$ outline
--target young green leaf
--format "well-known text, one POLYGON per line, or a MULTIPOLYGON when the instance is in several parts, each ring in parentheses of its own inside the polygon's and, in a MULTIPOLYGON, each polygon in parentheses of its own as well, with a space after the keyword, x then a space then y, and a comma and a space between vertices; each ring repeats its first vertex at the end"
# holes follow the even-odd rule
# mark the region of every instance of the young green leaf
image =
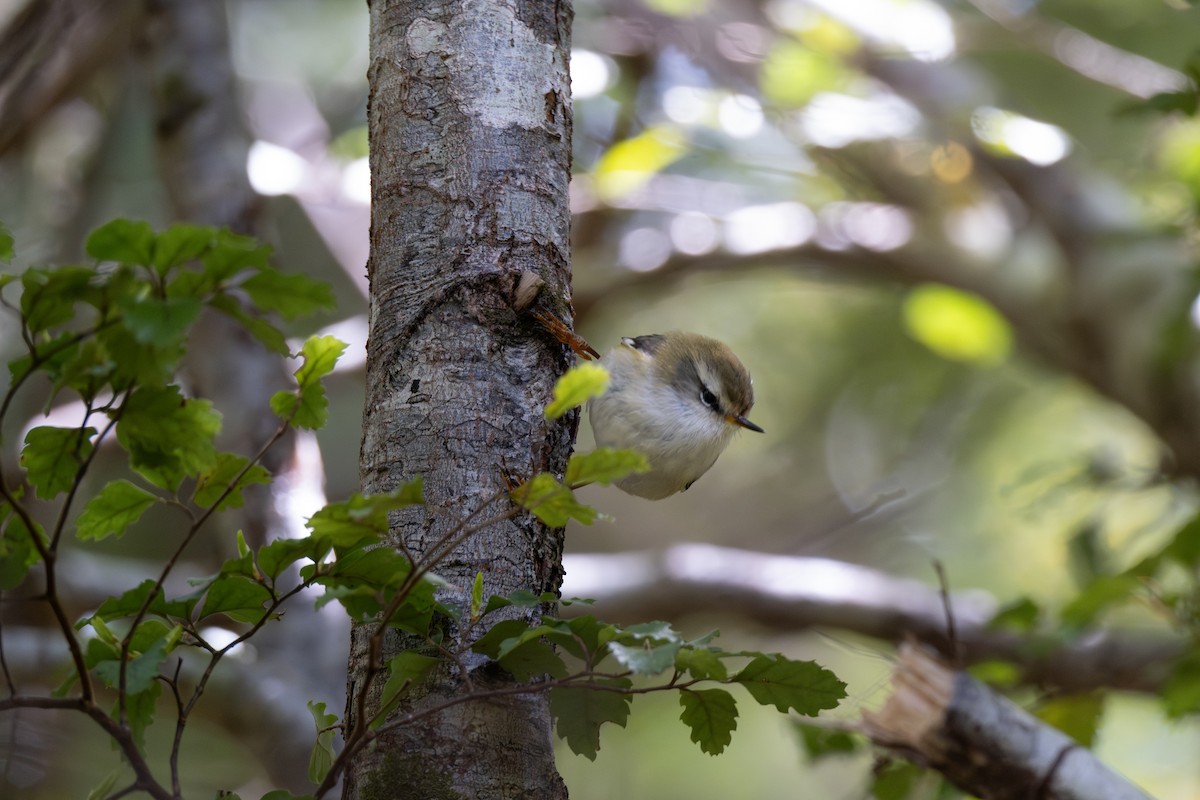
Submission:
POLYGON ((548 675, 553 678, 564 678, 568 673, 566 665, 550 643, 535 639, 521 644, 508 650, 497 662, 519 682, 525 682, 548 675))
POLYGON ((284 273, 268 268, 253 275, 242 284, 243 288, 260 309, 277 312, 286 319, 292 319, 334 307, 335 303, 331 287, 327 284, 298 273, 284 273))
POLYGON ((308 779, 314 784, 320 784, 328 773, 334 760, 333 741, 334 734, 332 727, 336 725, 338 720, 336 714, 325 714, 326 703, 316 703, 309 701, 307 706, 314 720, 317 736, 308 766, 308 779))
MULTIPOLYGON (((145 748, 145 731, 153 723, 158 700, 163 685, 158 681, 152 681, 144 691, 128 694, 126 701, 126 713, 134 740, 138 748, 144 752, 145 748)), ((113 716, 118 715, 115 706, 113 716)))
POLYGON ((611 722, 624 727, 628 719, 632 697, 626 691, 633 685, 626 679, 600 679, 589 683, 609 688, 603 689, 584 684, 577 687, 558 687, 550 690, 549 695, 550 710, 555 722, 558 735, 565 740, 572 751, 594 761, 600 745, 599 730, 604 723, 611 722))
POLYGON ((731 679, 735 682, 742 684, 756 701, 763 705, 774 705, 779 712, 786 713, 790 708, 805 716, 815 716, 819 711, 836 707, 839 701, 846 696, 845 685, 831 672, 810 661, 794 661, 779 655, 759 654, 731 679))
POLYGON ((41 560, 41 556, 32 539, 36 534, 44 543, 46 538, 40 526, 32 535, 19 515, 12 514, 12 509, 6 502, 0 501, 0 590, 15 588, 21 584, 30 568, 41 560))
MULTIPOLYGON (((92 615, 81 618, 76 624, 76 629, 80 629, 84 626, 97 620, 114 620, 134 615, 141 609, 151 591, 156 590, 157 584, 153 579, 146 579, 137 586, 124 592, 120 595, 107 598, 92 615)), ((148 608, 148 612, 159 616, 186 619, 190 618, 193 609, 199 599, 199 594, 184 597, 169 601, 165 601, 160 587, 148 608)))
POLYGON ((1200 711, 1200 654, 1193 652, 1180 659, 1174 666, 1163 688, 1161 700, 1168 719, 1179 720, 1189 715, 1193 715, 1200 711))
POLYGON ((33 485, 39 498, 48 500, 70 489, 81 465, 91 454, 93 447, 91 439, 97 432, 94 428, 61 428, 46 426, 32 428, 27 434, 19 462, 26 471, 29 482, 33 485))
POLYGON ((101 540, 113 535, 120 536, 158 499, 154 495, 122 478, 109 483, 88 502, 76 523, 77 537, 81 540, 101 540))
POLYGON ((532 513, 546 525, 556 528, 565 526, 570 519, 574 518, 584 524, 592 524, 598 515, 595 509, 579 502, 572 491, 548 473, 539 473, 531 479, 513 489, 510 495, 515 502, 532 513))
POLYGON ((680 703, 683 708, 680 718, 691 730, 691 741, 699 744, 702 751, 711 755, 719 755, 731 742, 732 732, 737 726, 736 719, 738 715, 735 698, 723 689, 695 690, 689 689, 680 692, 680 703))
POLYGON ((337 361, 348 345, 332 336, 313 336, 306 341, 301 350, 302 365, 295 373, 298 386, 298 392, 279 391, 270 399, 270 405, 276 414, 298 428, 317 429, 323 427, 327 419, 328 403, 324 387, 320 379, 332 371, 337 361))
POLYGON ((210 469, 200 474, 192 500, 201 508, 207 508, 220 500, 217 510, 242 507, 244 501, 242 492, 245 488, 254 484, 268 484, 272 481, 270 474, 262 465, 249 466, 249 458, 233 453, 221 453, 217 455, 216 464, 210 469), (229 493, 221 500, 221 495, 228 489, 229 493))
POLYGON ((143 221, 136 221, 125 219, 115 219, 93 230, 86 239, 85 250, 89 256, 98 260, 150 266, 153 262, 155 235, 150 225, 143 221))
POLYGON ((201 260, 205 267, 204 274, 213 285, 219 284, 239 273, 247 270, 256 271, 269 268, 271 248, 254 238, 237 234, 225 229, 221 229, 216 232, 209 250, 203 254, 201 260))
POLYGON ((289 356, 291 353, 284 335, 276 326, 264 319, 248 314, 237 299, 229 295, 219 294, 210 300, 210 305, 233 319, 243 326, 249 333, 269 350, 283 356, 289 356))
POLYGON ((649 463, 644 455, 633 450, 616 450, 608 448, 600 448, 586 454, 573 454, 569 460, 564 482, 569 486, 579 486, 592 483, 608 484, 634 473, 641 473, 649 470, 649 463))
POLYGON ((595 362, 586 362, 577 365, 566 372, 556 383, 553 400, 545 410, 545 416, 551 420, 560 418, 568 411, 592 398, 603 394, 608 388, 610 376, 606 368, 595 362))

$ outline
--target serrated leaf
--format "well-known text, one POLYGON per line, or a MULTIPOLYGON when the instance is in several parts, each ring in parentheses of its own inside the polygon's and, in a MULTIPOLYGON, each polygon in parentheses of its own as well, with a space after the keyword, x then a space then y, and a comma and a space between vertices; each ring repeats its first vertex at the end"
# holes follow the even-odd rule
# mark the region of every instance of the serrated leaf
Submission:
POLYGON ((175 297, 161 298, 149 296, 144 298, 130 299, 122 304, 122 323, 137 342, 159 348, 170 348, 182 342, 191 326, 198 318, 202 305, 199 299, 191 297, 175 297))
POLYGON ((305 537, 301 539, 289 539, 283 538, 277 539, 259 550, 257 557, 257 564, 262 573, 273 579, 277 578, 285 569, 301 559, 317 559, 324 553, 318 553, 316 544, 311 537, 305 537))
POLYGON ((706 648, 696 648, 684 647, 677 652, 675 660, 675 668, 683 672, 687 672, 694 678, 700 680, 708 679, 719 680, 725 680, 728 674, 725 665, 715 652, 706 648))
POLYGON ((554 391, 554 399, 545 410, 545 416, 551 420, 560 418, 568 411, 594 397, 601 395, 607 390, 610 380, 608 370, 599 364, 592 362, 584 362, 569 370, 557 381, 554 391))
POLYGON ((12 509, 6 502, 0 501, 0 590, 16 588, 23 582, 30 568, 41 561, 41 555, 33 543, 32 535, 38 535, 45 542, 45 537, 40 528, 31 535, 22 519, 17 515, 12 514, 12 509))
MULTIPOLYGON (((157 681, 152 681, 144 691, 134 694, 128 694, 126 701, 126 713, 135 743, 141 751, 145 752, 145 731, 153 723, 158 700, 163 685, 157 681)), ((116 713, 114 708, 114 718, 116 713)))
POLYGON ((388 532, 388 514, 392 511, 423 503, 421 478, 419 478, 391 492, 366 496, 357 493, 346 500, 329 504, 314 514, 305 524, 312 531, 313 539, 336 548, 347 548, 368 541, 376 541, 388 532))
POLYGON ((35 488, 37 497, 48 500, 71 488, 81 464, 88 458, 93 448, 91 438, 98 432, 93 428, 62 428, 46 426, 39 426, 30 430, 25 437, 25 444, 20 457, 20 464, 26 471, 28 480, 35 488))
POLYGON ((784 714, 790 709, 807 716, 815 716, 819 711, 834 708, 846 695, 846 685, 831 672, 811 661, 794 661, 779 655, 759 654, 731 679, 744 686, 753 698, 762 705, 771 705, 784 714))
POLYGON ((182 223, 176 223, 158 235, 154 243, 153 254, 153 267, 159 275, 164 275, 172 268, 197 259, 208 250, 217 233, 214 227, 182 223))
POLYGON ((257 273, 246 280, 241 286, 260 309, 277 312, 286 319, 292 319, 319 311, 333 308, 335 304, 331 286, 298 273, 284 273, 268 268, 257 273))
POLYGON ((248 458, 234 453, 219 453, 216 459, 216 464, 199 476, 193 497, 193 501, 202 508, 207 508, 217 501, 226 490, 230 489, 229 495, 220 500, 217 510, 242 507, 244 502, 243 491, 246 487, 256 484, 270 484, 272 475, 262 466, 258 464, 247 467, 250 463, 248 458))
POLYGON ((251 237, 236 234, 226 229, 219 229, 212 240, 210 249, 204 253, 201 259, 205 267, 204 274, 214 285, 222 282, 245 270, 259 270, 268 268, 271 251, 270 247, 251 237))
POLYGON ((200 614, 199 620, 218 614, 223 614, 236 621, 254 624, 262 620, 266 613, 264 606, 271 600, 271 592, 261 584, 245 576, 229 574, 219 576, 208 588, 200 614))
MULTIPOLYGON (((126 691, 131 695, 146 691, 154 684, 161 665, 168 655, 168 641, 165 634, 160 634, 157 639, 126 664, 126 691)), ((93 671, 110 687, 115 688, 119 686, 120 660, 105 660, 95 666, 93 671)))
POLYGON ((137 221, 119 218, 100 226, 91 232, 85 241, 85 251, 89 256, 98 260, 149 266, 153 261, 155 235, 150 225, 144 221, 137 221))
POLYGON ((609 651, 619 663, 629 670, 640 675, 656 675, 674 667, 676 657, 682 646, 682 642, 676 641, 655 645, 648 640, 636 645, 625 645, 615 642, 608 642, 609 651))
POLYGON ((211 299, 210 305, 238 322, 269 350, 283 356, 290 356, 291 352, 284 335, 276 326, 264 319, 248 314, 237 299, 228 295, 220 294, 211 299))
POLYGON ((844 731, 834 730, 796 721, 793 726, 800 736, 805 752, 810 760, 817 760, 828 756, 854 753, 860 749, 860 742, 851 734, 844 731))
POLYGON ((121 479, 109 483, 88 502, 76 523, 76 535, 81 540, 102 540, 113 535, 122 536, 130 525, 134 524, 157 499, 154 495, 126 480, 121 479))
POLYGON ((221 415, 213 409, 211 401, 181 396, 178 386, 140 388, 135 391, 126 403, 117 425, 117 439, 129 454, 131 466, 154 484, 173 491, 185 476, 198 476, 216 465, 215 438, 221 427, 221 415))
MULTIPOLYGON (((146 579, 137 586, 117 596, 107 598, 92 615, 83 617, 76 624, 76 629, 80 629, 85 625, 97 621, 119 619, 136 614, 141 608, 149 594, 158 586, 154 580, 146 579)), ((148 613, 184 619, 189 618, 193 609, 200 595, 189 596, 169 601, 165 601, 160 587, 148 607, 148 613)))
POLYGON ((510 649, 497 662, 519 682, 525 682, 548 675, 552 678, 564 678, 568 673, 566 665, 550 643, 539 640, 532 640, 510 649))
POLYGON ((439 659, 410 651, 405 651, 388 661, 388 678, 384 686, 380 699, 380 709, 371 724, 373 728, 383 724, 390 713, 399 703, 405 691, 412 686, 420 683, 437 664, 439 659))
POLYGON ((611 689, 628 690, 632 685, 627 679, 600 679, 590 683, 611 688, 606 689, 583 687, 556 687, 549 691, 549 704, 559 737, 565 740, 572 751, 594 761, 599 749, 599 732, 602 725, 609 722, 625 727, 628 718, 632 699, 628 693, 611 689))
POLYGON ((321 379, 333 370, 337 361, 348 345, 332 336, 312 336, 303 345, 300 355, 304 361, 295 374, 299 392, 278 392, 270 400, 271 407, 276 414, 298 428, 318 429, 324 426, 328 411, 328 401, 321 379))
POLYGON ((571 489, 560 482, 548 473, 539 473, 529 480, 513 489, 510 494, 514 502, 528 510, 549 527, 557 528, 565 526, 569 520, 573 518, 586 525, 590 525, 599 515, 593 508, 578 501, 571 489))
POLYGON ((26 326, 31 333, 38 333, 70 320, 75 316, 75 303, 88 298, 93 292, 92 281, 96 275, 94 270, 84 267, 67 266, 53 269, 28 269, 21 276, 23 290, 20 301, 21 314, 26 326))
POLYGON ((314 784, 320 784, 329 772, 335 756, 333 749, 333 738, 334 734, 332 728, 338 721, 336 714, 325 714, 326 703, 315 703, 310 701, 307 705, 315 725, 317 736, 308 766, 308 779, 314 784))
POLYGON ((689 689, 680 692, 680 703, 683 708, 680 718, 691 730, 691 741, 699 744, 702 751, 711 755, 719 755, 731 742, 733 730, 737 727, 736 719, 738 715, 735 699, 730 693, 722 689, 696 690, 689 689))
POLYGON ((650 469, 649 463, 644 455, 632 450, 618 450, 607 448, 600 448, 586 454, 573 454, 569 460, 564 481, 568 486, 574 487, 594 483, 606 485, 632 474, 645 472, 650 469))

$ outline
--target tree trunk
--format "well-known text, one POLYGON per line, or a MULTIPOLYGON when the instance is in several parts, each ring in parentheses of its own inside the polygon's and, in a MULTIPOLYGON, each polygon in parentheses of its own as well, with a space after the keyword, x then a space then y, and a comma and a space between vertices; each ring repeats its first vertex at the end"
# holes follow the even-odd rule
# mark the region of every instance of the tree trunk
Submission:
MULTIPOLYGON (((370 332, 361 467, 363 492, 382 492, 421 474, 428 506, 394 518, 391 537, 416 557, 469 513, 481 521, 509 511, 505 473, 563 472, 578 418, 551 423, 542 415, 556 379, 569 365, 568 351, 512 309, 512 292, 523 269, 546 280, 545 294, 564 316, 570 311, 568 180, 570 170, 569 3, 464 1, 442 4, 372 0, 369 112, 372 188, 370 332)), ((567 792, 553 765, 550 716, 544 695, 464 703, 386 734, 352 761, 344 778, 346 798, 561 798, 567 792)), ((464 607, 476 574, 483 573, 484 594, 556 590, 561 578, 562 534, 524 514, 486 527, 460 545, 434 571, 449 582, 442 601, 464 607)), ((469 655, 439 671, 396 714, 438 704, 463 692, 467 679, 476 690, 502 688, 512 679, 469 655)), ((356 702, 365 690, 367 716, 377 709, 385 674, 363 686, 371 625, 354 631, 349 666, 347 724, 360 725, 356 702)), ((448 631, 447 650, 465 645, 462 629, 448 631)), ((398 638, 385 642, 383 660, 405 645, 398 638)))

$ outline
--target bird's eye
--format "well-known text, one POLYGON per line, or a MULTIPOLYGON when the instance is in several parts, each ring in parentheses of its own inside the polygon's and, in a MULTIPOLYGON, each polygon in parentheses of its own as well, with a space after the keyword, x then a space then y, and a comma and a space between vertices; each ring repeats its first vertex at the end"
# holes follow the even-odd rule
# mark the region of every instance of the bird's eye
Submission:
POLYGON ((704 404, 714 411, 719 412, 720 410, 718 397, 706 387, 702 385, 700 394, 700 398, 704 404))

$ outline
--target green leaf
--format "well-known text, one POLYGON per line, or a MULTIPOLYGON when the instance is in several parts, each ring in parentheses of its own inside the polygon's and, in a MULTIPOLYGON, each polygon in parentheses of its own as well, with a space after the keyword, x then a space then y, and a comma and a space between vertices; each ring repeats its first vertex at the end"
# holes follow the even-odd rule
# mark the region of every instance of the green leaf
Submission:
POLYGON ((209 587, 198 619, 203 619, 216 614, 223 614, 237 621, 252 624, 258 623, 267 614, 263 606, 271 600, 271 592, 260 583, 241 575, 221 575, 209 587))
POLYGON ((1128 574, 1100 576, 1091 581, 1077 596, 1062 609, 1061 618, 1064 624, 1076 628, 1081 628, 1090 624, 1102 612, 1111 606, 1126 600, 1142 586, 1142 582, 1135 576, 1128 574))
POLYGON ((545 416, 551 420, 560 418, 568 411, 592 398, 603 394, 608 388, 610 376, 606 368, 595 362, 584 362, 569 370, 557 381, 554 391, 554 399, 545 410, 545 416))
POLYGON ((155 235, 150 225, 144 221, 136 221, 125 219, 116 219, 93 230, 85 241, 85 250, 88 255, 98 260, 150 266, 153 262, 155 235))
POLYGON ((1193 652, 1176 662, 1163 688, 1161 697, 1164 709, 1169 719, 1178 720, 1200 712, 1200 653, 1193 652))
POLYGON ((641 473, 650 470, 649 463, 644 455, 632 450, 616 450, 608 448, 600 448, 586 454, 573 454, 569 460, 564 481, 566 485, 574 487, 592 483, 608 484, 634 473, 641 473))
POLYGON ((260 309, 277 312, 286 319, 293 319, 322 310, 335 308, 335 302, 331 287, 327 284, 298 273, 284 273, 271 269, 264 269, 245 281, 241 286, 260 309))
POLYGON ((470 613, 470 620, 473 622, 480 618, 483 605, 483 571, 478 571, 472 586, 470 613))
POLYGON ((31 535, 23 520, 13 513, 8 503, 0 501, 0 590, 16 588, 23 582, 30 568, 41 561, 41 556, 34 544, 32 536, 37 535, 45 542, 45 537, 40 527, 31 535))
POLYGON ((815 761, 828 756, 856 753, 860 748, 860 741, 853 735, 847 732, 830 729, 794 720, 793 725, 800 737, 805 752, 810 760, 815 761))
POLYGON ((904 314, 906 327, 911 337, 945 359, 984 365, 999 364, 1006 359, 1012 348, 1012 333, 1007 321, 981 297, 942 285, 928 284, 912 289, 905 301, 904 314))
POLYGON ((68 267, 50 269, 28 269, 21 276, 23 289, 20 302, 21 315, 30 333, 37 333, 71 320, 75 315, 75 303, 89 298, 94 292, 92 281, 96 275, 95 271, 86 267, 68 267))
MULTIPOLYGON (((161 665, 168 655, 168 642, 165 635, 157 640, 145 651, 128 662, 126 669, 126 689, 129 694, 137 694, 147 690, 154 684, 161 665)), ((119 685, 119 660, 106 660, 96 666, 93 671, 109 686, 115 688, 119 685)))
POLYGON ((158 235, 154 244, 153 255, 153 267, 159 275, 165 275, 170 269, 198 258, 208 250, 217 234, 217 229, 211 227, 177 222, 158 235))
POLYGON ((714 651, 707 648, 694 648, 686 647, 679 650, 675 659, 675 668, 682 672, 687 671, 694 679, 705 680, 703 679, 723 680, 727 679, 727 670, 723 662, 714 651))
POLYGON ((269 350, 283 356, 290 356, 291 353, 284 334, 275 326, 267 320, 247 314, 237 299, 228 295, 221 294, 216 296, 210 301, 210 305, 238 322, 269 350))
POLYGON ((550 710, 555 722, 558 735, 565 740, 572 751, 594 761, 599 749, 599 730, 604 723, 611 722, 624 727, 628 719, 632 697, 626 692, 633 685, 626 679, 599 679, 588 683, 610 689, 591 688, 587 685, 576 687, 557 687, 549 691, 550 710))
POLYGON ((93 450, 91 439, 98 432, 93 428, 60 428, 41 425, 30 430, 25 437, 25 444, 20 457, 20 464, 26 470, 28 479, 35 489, 37 497, 48 500, 70 489, 81 466, 93 450))
POLYGON ((373 729, 384 723, 387 717, 399 703, 405 691, 412 686, 420 683, 437 664, 439 659, 410 651, 404 651, 388 662, 388 678, 384 686, 380 700, 380 709, 371 723, 373 729))
POLYGON ((220 500, 217 510, 242 507, 244 502, 243 489, 254 484, 270 484, 272 475, 261 465, 248 466, 250 462, 248 458, 234 453, 221 453, 217 455, 216 464, 210 469, 200 474, 192 500, 201 508, 207 508, 217 501, 226 490, 232 487, 228 495, 220 500))
MULTIPOLYGON (((108 598, 103 602, 92 616, 83 617, 76 624, 76 629, 80 629, 85 625, 100 620, 109 620, 118 619, 134 615, 140 610, 146 599, 157 585, 153 579, 146 579, 137 586, 117 596, 108 598)), ((148 613, 183 619, 188 619, 199 598, 199 594, 170 601, 165 601, 160 587, 148 608, 148 613)))
POLYGON ((98 334, 97 339, 107 354, 113 366, 111 379, 115 389, 122 390, 136 384, 147 386, 163 385, 171 381, 178 363, 183 355, 184 343, 180 341, 170 345, 140 343, 124 325, 116 325, 105 329, 98 334))
POLYGON ((313 336, 306 341, 301 351, 302 365, 295 373, 299 392, 278 392, 270 399, 270 405, 276 414, 296 427, 308 429, 318 429, 324 426, 327 418, 328 404, 324 387, 320 379, 332 371, 337 361, 348 345, 332 336, 313 336))
POLYGON ((154 495, 122 478, 109 483, 88 502, 76 523, 76 535, 81 540, 102 540, 112 535, 121 536, 157 499, 154 495))
MULTIPOLYGON (((554 592, 544 592, 540 594, 536 594, 527 590, 518 589, 505 596, 491 595, 488 600, 483 610, 482 617, 498 609, 514 605, 524 608, 536 608, 546 605, 552 605, 560 600, 554 592)), ((570 602, 564 601, 564 605, 570 602)))
MULTIPOLYGON (((135 743, 141 751, 145 752, 145 731, 153 723, 158 699, 161 693, 162 685, 159 681, 152 681, 146 690, 135 694, 128 694, 126 701, 126 713, 135 743)), ((114 708, 114 718, 117 712, 114 708)))
POLYGON ((699 744, 702 751, 711 755, 719 755, 731 742, 732 732, 737 726, 736 719, 738 715, 735 698, 723 689, 695 690, 688 689, 680 692, 680 703, 683 708, 680 718, 691 730, 691 741, 699 744))
POLYGON ((273 790, 263 795, 259 800, 316 800, 315 796, 310 794, 306 795, 294 795, 285 790, 273 790))
POLYGON ((531 640, 509 650, 498 660, 499 664, 519 682, 526 682, 547 675, 555 679, 567 677, 568 671, 566 665, 550 643, 538 640, 531 640))
POLYGON ((270 247, 251 237, 236 234, 226 229, 221 229, 216 232, 210 249, 204 253, 201 259, 205 267, 204 274, 215 286, 241 272, 248 270, 256 271, 269 268, 270 247))
POLYGON ((1105 706, 1105 696, 1099 691, 1085 693, 1052 697, 1039 705, 1035 711, 1037 717, 1068 735, 1077 742, 1087 748, 1092 748, 1105 706))
POLYGON ((743 685, 754 699, 762 705, 772 705, 782 713, 786 713, 790 708, 805 716, 815 716, 819 711, 836 707, 839 701, 846 696, 845 684, 831 672, 810 661, 794 661, 779 655, 759 654, 731 679, 743 685))
POLYGON ((338 548, 347 548, 362 543, 377 540, 388 532, 388 514, 392 511, 424 503, 422 481, 418 478, 390 492, 366 496, 357 493, 346 500, 329 504, 312 516, 306 524, 313 533, 313 539, 327 546, 338 548))
POLYGON ((643 675, 656 675, 674 667, 676 657, 682 646, 682 642, 675 641, 657 645, 652 644, 649 639, 638 645, 625 645, 611 641, 608 646, 610 652, 620 664, 636 674, 643 675))
POLYGON ((1028 597, 1022 597, 1000 608, 989 622, 988 627, 992 629, 1005 630, 1025 633, 1033 631, 1040 620, 1041 612, 1040 607, 1028 597))
POLYGON ((92 789, 87 796, 87 800, 103 800, 109 796, 118 779, 125 771, 125 766, 119 766, 108 773, 97 786, 92 789))
POLYGON ((170 297, 163 299, 150 296, 142 298, 128 299, 122 304, 123 313, 122 323, 137 342, 159 348, 171 348, 182 342, 191 326, 196 321, 202 308, 201 300, 191 297, 170 297))
POLYGON ((200 475, 216 466, 215 437, 221 427, 221 414, 213 410, 211 401, 192 398, 183 399, 177 386, 140 388, 134 392, 125 405, 117 425, 117 439, 129 453, 131 466, 154 484, 173 491, 184 477, 200 475))
POLYGON ((514 502, 528 510, 544 523, 553 528, 564 527, 572 517, 583 524, 592 524, 599 514, 591 507, 579 502, 571 490, 548 473, 539 473, 531 479, 513 489, 511 495, 514 502))
POLYGON ((319 557, 316 544, 310 536, 299 539, 291 539, 283 538, 277 539, 259 550, 257 557, 257 564, 262 573, 274 579, 288 567, 300 559, 309 559, 314 560, 319 557))
MULTIPOLYGON (((10 261, 14 254, 14 239, 9 230, 0 221, 0 260, 6 263, 10 261)), ((0 282, 1 288, 4 282, 0 282)))
POLYGON ((870 789, 872 798, 876 800, 910 800, 912 792, 918 781, 925 773, 923 769, 907 762, 893 761, 874 770, 872 784, 870 789))
POLYGON ((326 703, 316 703, 309 701, 307 706, 313 718, 317 734, 316 740, 310 759, 308 767, 308 780, 314 784, 320 784, 328 774, 334 760, 333 741, 334 732, 331 728, 338 722, 336 714, 325 714, 326 703))

